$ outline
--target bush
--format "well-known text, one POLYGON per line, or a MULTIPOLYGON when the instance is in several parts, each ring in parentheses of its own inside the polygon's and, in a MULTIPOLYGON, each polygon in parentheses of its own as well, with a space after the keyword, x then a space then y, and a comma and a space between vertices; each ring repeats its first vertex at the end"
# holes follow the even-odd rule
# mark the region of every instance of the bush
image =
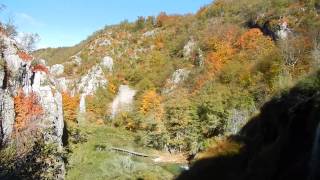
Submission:
POLYGON ((34 137, 35 139, 30 148, 25 151, 21 152, 18 148, 14 146, 15 142, 5 148, 0 150, 0 179, 24 179, 28 180, 39 179, 57 179, 57 175, 61 174, 60 170, 59 163, 64 163, 56 161, 58 160, 63 161, 61 159, 64 155, 61 153, 57 152, 57 147, 51 144, 45 144, 44 139, 40 137, 34 137))
POLYGON ((62 94, 63 106, 64 120, 67 122, 72 123, 76 123, 77 121, 78 112, 78 108, 80 100, 79 96, 75 96, 73 97, 69 94, 65 92, 63 93, 62 94))
POLYGON ((39 103, 39 101, 37 95, 33 93, 27 95, 26 96, 22 90, 19 90, 17 96, 14 97, 15 121, 15 129, 18 131, 22 130, 39 118, 43 115, 43 111, 42 107, 39 103))

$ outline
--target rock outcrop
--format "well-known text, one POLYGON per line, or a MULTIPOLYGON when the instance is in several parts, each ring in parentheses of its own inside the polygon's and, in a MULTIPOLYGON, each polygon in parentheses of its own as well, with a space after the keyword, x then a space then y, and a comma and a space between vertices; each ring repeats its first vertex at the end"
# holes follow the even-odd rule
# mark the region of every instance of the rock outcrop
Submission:
MULTIPOLYGON (((49 71, 45 64, 32 64, 34 58, 23 50, 18 48, 19 47, 15 41, 3 34, 0 34, 0 52, 1 56, 0 79, 1 83, 0 92, 0 142, 4 146, 14 140, 14 136, 13 132, 17 133, 19 131, 14 131, 17 117, 15 99, 21 92, 27 97, 33 95, 38 98, 37 99, 41 108, 41 116, 35 116, 36 119, 33 118, 33 124, 40 133, 43 134, 45 144, 54 144, 57 152, 61 152, 63 148, 62 145, 62 140, 64 124, 62 106, 62 98, 61 94, 55 87, 54 79, 49 75, 48 71, 49 71)), ((63 160, 59 156, 55 157, 55 162, 51 162, 50 166, 55 169, 58 173, 53 176, 57 179, 63 179, 65 170, 63 160)), ((27 137, 28 141, 33 141, 33 137, 27 137)), ((28 121, 26 120, 25 126, 28 126, 28 121)))
POLYGON ((108 83, 108 81, 106 80, 104 72, 100 65, 96 65, 89 70, 88 73, 81 77, 77 86, 76 92, 80 94, 81 99, 80 100, 80 111, 81 113, 85 113, 86 112, 85 103, 85 97, 89 95, 93 95, 99 87, 103 87, 107 85, 108 83))
POLYGON ((50 73, 56 76, 59 76, 63 74, 64 72, 64 66, 61 64, 57 64, 53 65, 50 69, 50 73))
POLYGON ((172 92, 172 91, 189 77, 190 71, 191 70, 183 69, 177 69, 167 81, 166 83, 166 87, 164 88, 163 93, 168 93, 172 92))
POLYGON ((107 85, 108 81, 105 78, 104 73, 102 69, 99 65, 96 65, 89 70, 87 74, 82 77, 81 78, 78 85, 77 91, 81 93, 82 94, 88 95, 92 95, 97 89, 98 88, 107 85))
POLYGON ((102 60, 102 62, 100 63, 102 67, 106 68, 107 69, 111 72, 113 68, 113 63, 114 65, 113 59, 109 56, 105 56, 102 60))

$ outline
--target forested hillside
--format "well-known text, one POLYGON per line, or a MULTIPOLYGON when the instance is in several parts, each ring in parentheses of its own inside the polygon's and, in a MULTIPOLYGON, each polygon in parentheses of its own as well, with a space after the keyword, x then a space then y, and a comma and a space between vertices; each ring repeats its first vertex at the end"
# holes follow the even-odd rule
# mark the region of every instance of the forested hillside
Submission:
MULTIPOLYGON (((276 122, 281 113, 268 116, 263 112, 273 110, 272 103, 264 104, 272 99, 277 102, 278 97, 284 101, 299 101, 283 97, 287 92, 289 97, 298 82, 310 82, 297 87, 314 86, 311 93, 318 94, 318 80, 309 81, 308 77, 320 68, 320 0, 216 0, 193 14, 180 15, 161 13, 157 16, 140 17, 134 22, 124 21, 117 25, 109 26, 96 32, 74 47, 41 49, 32 53, 36 58, 45 60, 49 73, 55 77, 57 89, 62 92, 64 119, 66 126, 64 134, 65 148, 69 150, 69 156, 74 162, 78 162, 72 154, 74 152, 80 153, 79 148, 89 146, 93 141, 82 141, 85 136, 99 138, 96 129, 114 129, 121 133, 126 132, 133 136, 135 146, 142 148, 151 148, 175 156, 181 156, 193 162, 200 159, 228 154, 250 153, 256 150, 263 151, 265 143, 277 135, 268 130, 269 135, 250 132, 256 130, 261 132, 268 118, 275 128, 284 128, 276 122), (230 140, 234 135, 267 138, 262 140, 230 140), (262 125, 249 125, 262 118, 262 125), (244 152, 243 147, 250 149, 244 152), (87 131, 93 127, 92 133, 87 131), (256 116, 260 118, 250 119, 256 116)), ((76 164, 71 163, 71 177, 77 177, 79 172, 73 171, 76 164)), ((184 179, 195 174, 190 173, 180 177, 184 179)), ((131 173, 138 175, 137 171, 131 171, 127 175, 131 173)), ((318 79, 319 73, 312 76, 318 79)), ((260 170, 253 168, 256 173, 260 170)), ((310 136, 310 143, 314 139, 310 136)), ((282 106, 276 103, 275 107, 282 106)), ((317 127, 315 122, 312 126, 317 127)))

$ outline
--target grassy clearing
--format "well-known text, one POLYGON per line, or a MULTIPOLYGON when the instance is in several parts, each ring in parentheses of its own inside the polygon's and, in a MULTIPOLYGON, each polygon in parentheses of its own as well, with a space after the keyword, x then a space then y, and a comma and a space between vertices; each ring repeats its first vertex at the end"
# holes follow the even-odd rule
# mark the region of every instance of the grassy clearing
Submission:
POLYGON ((134 143, 134 138, 135 134, 127 131, 104 126, 97 126, 94 125, 90 126, 81 127, 82 132, 87 135, 87 142, 80 144, 72 144, 71 149, 72 153, 70 154, 66 180, 73 180, 90 179, 90 180, 109 179, 173 179, 175 175, 179 172, 179 166, 172 164, 155 164, 152 160, 152 158, 147 158, 131 156, 127 154, 108 150, 111 147, 117 147, 139 152, 150 155, 155 155, 160 153, 152 149, 140 147, 134 143))

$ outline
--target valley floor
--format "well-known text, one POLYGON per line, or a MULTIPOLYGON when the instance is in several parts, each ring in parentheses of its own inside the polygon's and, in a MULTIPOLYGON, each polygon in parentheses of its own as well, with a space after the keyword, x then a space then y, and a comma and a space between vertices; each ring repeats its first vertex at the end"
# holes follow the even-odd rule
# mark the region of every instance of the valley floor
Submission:
POLYGON ((92 180, 107 179, 166 179, 172 179, 182 171, 182 163, 186 163, 182 155, 172 155, 151 149, 139 146, 135 141, 135 134, 127 131, 116 128, 108 127, 104 125, 87 125, 80 127, 82 133, 86 134, 87 142, 70 145, 70 154, 68 160, 66 180, 75 180, 88 179, 92 180), (141 157, 128 154, 128 153, 112 150, 112 148, 121 148, 129 151, 138 152, 149 156, 151 157, 141 157))

